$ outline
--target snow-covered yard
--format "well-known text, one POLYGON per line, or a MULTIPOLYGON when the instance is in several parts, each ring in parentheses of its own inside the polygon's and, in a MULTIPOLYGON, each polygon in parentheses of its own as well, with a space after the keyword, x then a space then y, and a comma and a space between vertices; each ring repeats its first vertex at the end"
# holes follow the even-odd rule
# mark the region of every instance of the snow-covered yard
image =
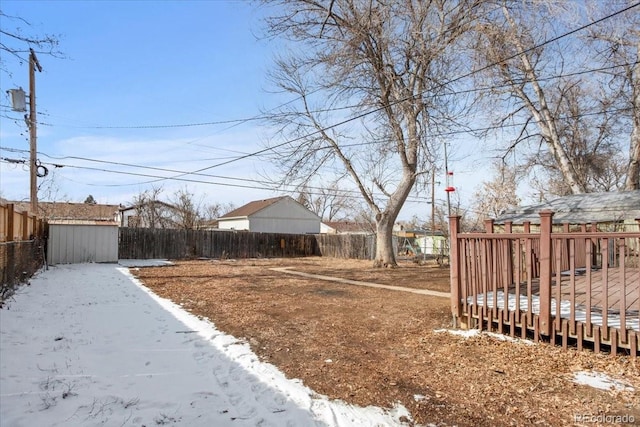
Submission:
POLYGON ((410 418, 405 408, 399 406, 390 411, 375 407, 359 408, 319 396, 298 381, 286 379, 274 366, 261 362, 251 351, 248 345, 218 331, 212 323, 196 318, 169 301, 159 298, 138 283, 123 265, 107 264, 79 264, 53 267, 40 273, 18 291, 0 312, 0 426, 138 426, 171 425, 198 426, 386 426, 401 425, 410 418))

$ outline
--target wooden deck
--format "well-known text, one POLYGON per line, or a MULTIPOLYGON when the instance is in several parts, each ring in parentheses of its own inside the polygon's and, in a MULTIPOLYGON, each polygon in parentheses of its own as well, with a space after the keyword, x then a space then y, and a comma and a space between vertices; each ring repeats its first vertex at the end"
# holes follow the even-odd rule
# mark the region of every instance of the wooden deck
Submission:
MULTIPOLYGON (((572 297, 571 289, 575 289, 574 293, 575 303, 580 307, 590 307, 601 312, 606 311, 610 314, 620 315, 623 311, 628 315, 633 315, 637 317, 640 310, 640 268, 628 268, 624 270, 624 276, 621 268, 609 268, 605 270, 601 269, 594 271, 590 275, 582 274, 574 276, 575 286, 571 286, 571 275, 563 274, 561 280, 561 293, 562 299, 568 299, 572 297), (603 280, 606 273, 607 280, 603 280)), ((552 286, 554 295, 558 292, 554 281, 552 286)))
POLYGON ((580 232, 551 233, 551 214, 542 220, 541 231, 537 233, 458 233, 459 224, 452 217, 451 234, 451 275, 452 313, 463 325, 495 330, 512 335, 533 336, 534 340, 547 340, 567 346, 571 342, 579 348, 589 341, 596 352, 605 350, 615 355, 621 352, 635 356, 639 356, 640 328, 640 232, 620 233, 586 232, 584 226, 580 232), (599 261, 593 267, 591 260, 599 261))

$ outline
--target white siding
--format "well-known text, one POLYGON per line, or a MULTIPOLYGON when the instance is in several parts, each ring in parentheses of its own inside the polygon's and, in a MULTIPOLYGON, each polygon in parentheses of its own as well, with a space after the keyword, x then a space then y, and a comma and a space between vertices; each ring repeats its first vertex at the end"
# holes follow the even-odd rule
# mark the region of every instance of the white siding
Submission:
MULTIPOLYGON (((244 231, 249 229, 250 224, 248 218, 240 218, 236 219, 220 219, 218 223, 218 229, 233 230, 244 231)), ((253 231, 255 230, 250 230, 253 231)))
POLYGON ((74 263, 101 262, 118 262, 118 227, 114 225, 68 225, 50 224, 47 251, 47 262, 52 265, 74 263))
POLYGON ((251 231, 258 232, 280 233, 289 234, 319 234, 320 230, 319 220, 314 220, 295 218, 251 218, 251 231))
POLYGON ((290 198, 286 198, 256 213, 250 217, 250 231, 295 234, 306 234, 308 233, 319 234, 321 221, 318 216, 290 198))
POLYGON ((320 229, 321 219, 316 215, 289 197, 286 197, 247 217, 221 218, 218 223, 219 229, 248 230, 252 232, 278 233, 293 234, 320 234, 320 229))

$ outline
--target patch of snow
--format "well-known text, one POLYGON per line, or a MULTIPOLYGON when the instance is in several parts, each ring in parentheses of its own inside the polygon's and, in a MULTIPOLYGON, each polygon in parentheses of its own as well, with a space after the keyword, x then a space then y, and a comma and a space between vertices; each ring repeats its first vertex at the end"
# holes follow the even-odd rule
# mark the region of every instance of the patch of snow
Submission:
POLYGON ((531 341, 518 338, 510 337, 510 336, 487 331, 481 331, 477 329, 462 330, 454 329, 438 329, 433 332, 442 333, 446 332, 452 335, 460 336, 464 338, 469 338, 479 336, 481 335, 488 336, 497 340, 524 344, 529 345, 535 345, 535 343, 531 341))
POLYGON ((497 340, 518 343, 528 345, 535 345, 535 342, 534 342, 530 340, 523 339, 502 334, 492 332, 484 331, 483 333, 497 340))
POLYGON ((161 259, 148 259, 144 260, 134 259, 118 259, 118 264, 125 267, 148 267, 161 266, 172 265, 173 263, 167 260, 161 259))
POLYGON ((573 382, 577 384, 584 385, 603 390, 626 391, 632 392, 636 390, 630 385, 623 381, 614 379, 603 373, 583 371, 579 371, 573 373, 573 382))
POLYGON ((438 329, 433 332, 440 333, 448 333, 452 335, 460 336, 465 338, 469 338, 477 336, 481 334, 481 331, 477 329, 462 330, 454 329, 438 329))
POLYGON ((0 424, 10 426, 139 426, 144 425, 225 426, 326 426, 333 427, 406 425, 401 419, 412 420, 408 410, 399 404, 390 409, 359 407, 318 395, 297 379, 289 380, 273 365, 260 361, 247 344, 217 330, 213 324, 188 313, 172 302, 157 296, 135 279, 126 268, 113 264, 77 264, 52 267, 31 280, 31 286, 22 286, 0 312, 0 424))

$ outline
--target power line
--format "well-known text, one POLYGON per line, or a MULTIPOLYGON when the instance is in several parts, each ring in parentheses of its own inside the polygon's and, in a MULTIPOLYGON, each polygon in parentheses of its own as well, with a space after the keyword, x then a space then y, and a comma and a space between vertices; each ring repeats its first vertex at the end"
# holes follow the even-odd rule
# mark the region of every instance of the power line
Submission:
MULTIPOLYGON (((56 127, 68 127, 82 129, 152 129, 173 128, 198 127, 211 126, 225 124, 241 124, 253 121, 261 121, 274 116, 272 115, 264 114, 245 118, 220 120, 218 121, 148 125, 103 125, 77 126, 63 125, 52 123, 39 122, 40 125, 56 127)), ((569 73, 536 78, 539 81, 546 81, 578 76, 612 70, 618 68, 633 66, 637 65, 640 61, 588 69, 569 73)), ((475 87, 471 89, 459 90, 448 91, 448 95, 458 95, 488 91, 513 86, 507 83, 498 85, 475 87)), ((311 113, 320 113, 350 110, 356 107, 364 105, 375 105, 372 103, 368 104, 350 105, 340 107, 312 110, 311 113)), ((271 111, 281 108, 300 99, 300 96, 294 99, 268 110, 271 111)), ((62 117, 39 111, 36 115, 50 117, 62 117)), ((513 81, 517 84, 529 82, 526 78, 513 81)), ((11 106, 0 104, 0 107, 5 108, 5 111, 11 111, 11 106)), ((1 116, 8 119, 15 120, 23 120, 19 117, 1 116)), ((288 113, 282 113, 281 116, 286 116, 288 113)), ((317 89, 314 93, 322 89, 317 89)))
MULTIPOLYGON (((231 177, 211 174, 206 174, 199 171, 195 172, 190 172, 173 169, 110 161, 76 156, 54 156, 42 152, 37 153, 52 159, 72 159, 112 165, 152 170, 161 172, 178 173, 178 177, 190 175, 247 182, 254 182, 262 184, 268 183, 267 181, 255 180, 244 178, 231 177)), ((528 124, 537 123, 536 121, 530 121, 516 123, 496 125, 479 128, 442 132, 431 136, 436 137, 449 136, 476 132, 483 132, 511 127, 520 127, 528 124)), ((622 109, 616 109, 586 113, 569 116, 560 116, 557 120, 566 120, 620 112, 630 111, 631 107, 622 109)), ((380 142, 391 141, 382 139, 372 142, 365 142, 349 144, 344 145, 345 148, 359 147, 376 144, 380 142)), ((21 153, 27 153, 29 150, 0 146, 0 150, 21 153)), ((157 180, 152 181, 132 184, 117 184, 111 185, 105 184, 105 186, 120 186, 139 185, 157 181, 157 180)), ((161 180, 174 179, 174 177, 161 177, 148 175, 130 174, 136 176, 143 176, 162 179, 161 180)), ((331 147, 326 146, 320 147, 316 151, 331 149, 331 147)), ((64 165, 68 167, 77 167, 74 165, 64 165)), ((121 175, 127 172, 120 171, 121 175)), ((191 182, 200 182, 191 180, 191 182)), ((55 166, 56 164, 50 163, 55 166)))
MULTIPOLYGON (((268 187, 257 187, 254 185, 248 185, 225 183, 183 178, 178 178, 177 181, 232 187, 247 188, 275 191, 282 191, 290 193, 295 193, 300 192, 297 190, 289 190, 280 188, 276 186, 268 187)), ((86 161, 145 169, 168 172, 182 172, 177 170, 138 165, 72 156, 58 157, 48 155, 45 153, 39 152, 38 154, 51 158, 65 159, 63 158, 82 160, 86 161)), ((65 167, 126 175, 158 178, 162 176, 132 172, 122 171, 84 166, 47 162, 41 163, 58 168, 65 167)), ((203 174, 197 174, 195 175, 206 177, 261 184, 270 184, 270 182, 262 180, 215 175, 203 174)), ((357 190, 350 190, 344 189, 339 192, 352 198, 357 198, 361 193, 357 190)), ((11 159, 2 157, 0 160, 10 163, 23 163, 27 160, 11 159)), ((1 147, 5 151, 26 153, 29 150, 1 147)), ((324 187, 306 186, 305 190, 327 190, 324 187)), ((418 202, 423 202, 428 199, 423 199, 418 196, 412 196, 413 201, 418 202)), ((116 184, 100 184, 100 186, 108 187, 115 186, 123 186, 116 184)), ((308 191, 308 194, 317 195, 324 195, 321 193, 308 191)), ((85 183, 87 186, 92 184, 85 183)), ((138 184, 128 184, 131 185, 140 185, 138 184)))
MULTIPOLYGON (((193 172, 201 172, 248 158, 256 156, 283 146, 291 144, 312 136, 335 128, 383 110, 388 107, 407 101, 428 92, 428 89, 418 94, 409 96, 395 101, 388 104, 359 114, 305 135, 288 140, 270 147, 247 154, 234 159, 223 162, 199 169, 193 172)), ((450 84, 472 76, 502 63, 518 57, 518 56, 555 42, 605 21, 634 8, 640 6, 640 1, 636 3, 606 16, 577 28, 569 31, 540 43, 530 48, 523 50, 512 55, 457 77, 445 83, 440 84, 430 90, 440 88, 450 84)), ((146 183, 159 182, 157 181, 152 181, 146 183)), ((177 175, 179 177, 185 175, 177 175)))
MULTIPOLYGON (((365 117, 369 115, 380 111, 387 107, 409 100, 418 96, 422 96, 427 90, 418 94, 409 96, 392 102, 387 105, 367 111, 316 131, 252 153, 248 153, 226 161, 190 172, 180 172, 179 175, 172 177, 163 177, 151 175, 128 173, 132 175, 152 177, 157 179, 145 183, 151 183, 166 180, 173 180, 199 182, 194 180, 182 179, 184 175, 197 175, 201 172, 248 158, 256 156, 283 146, 291 144, 317 134, 365 117)), ((428 89, 433 90, 458 81, 515 58, 520 55, 562 39, 634 8, 640 5, 640 1, 632 5, 597 20, 577 28, 545 41, 537 45, 514 54, 508 57, 457 77, 447 82, 428 89)), ((163 125, 158 127, 181 127, 220 124, 239 123, 262 118, 258 116, 246 119, 230 120, 215 122, 208 122, 200 124, 195 123, 180 125, 163 125)), ((441 136, 459 133, 467 133, 470 131, 466 130, 464 131, 454 131, 443 133, 441 136)), ((501 126, 483 128, 486 130, 501 128, 506 126, 501 126)), ((105 170, 105 172, 121 173, 128 174, 125 172, 120 172, 105 170)), ((157 126, 138 126, 138 128, 148 128, 157 126)), ((600 69, 601 72, 609 67, 600 69)), ((89 168, 95 170, 101 170, 96 168, 89 168)), ((105 128, 116 128, 114 127, 102 127, 105 128)), ((139 182, 137 185, 144 184, 139 182)), ((69 167, 79 167, 73 166, 69 165, 69 167)), ((294 102, 294 100, 288 102, 294 102)))

